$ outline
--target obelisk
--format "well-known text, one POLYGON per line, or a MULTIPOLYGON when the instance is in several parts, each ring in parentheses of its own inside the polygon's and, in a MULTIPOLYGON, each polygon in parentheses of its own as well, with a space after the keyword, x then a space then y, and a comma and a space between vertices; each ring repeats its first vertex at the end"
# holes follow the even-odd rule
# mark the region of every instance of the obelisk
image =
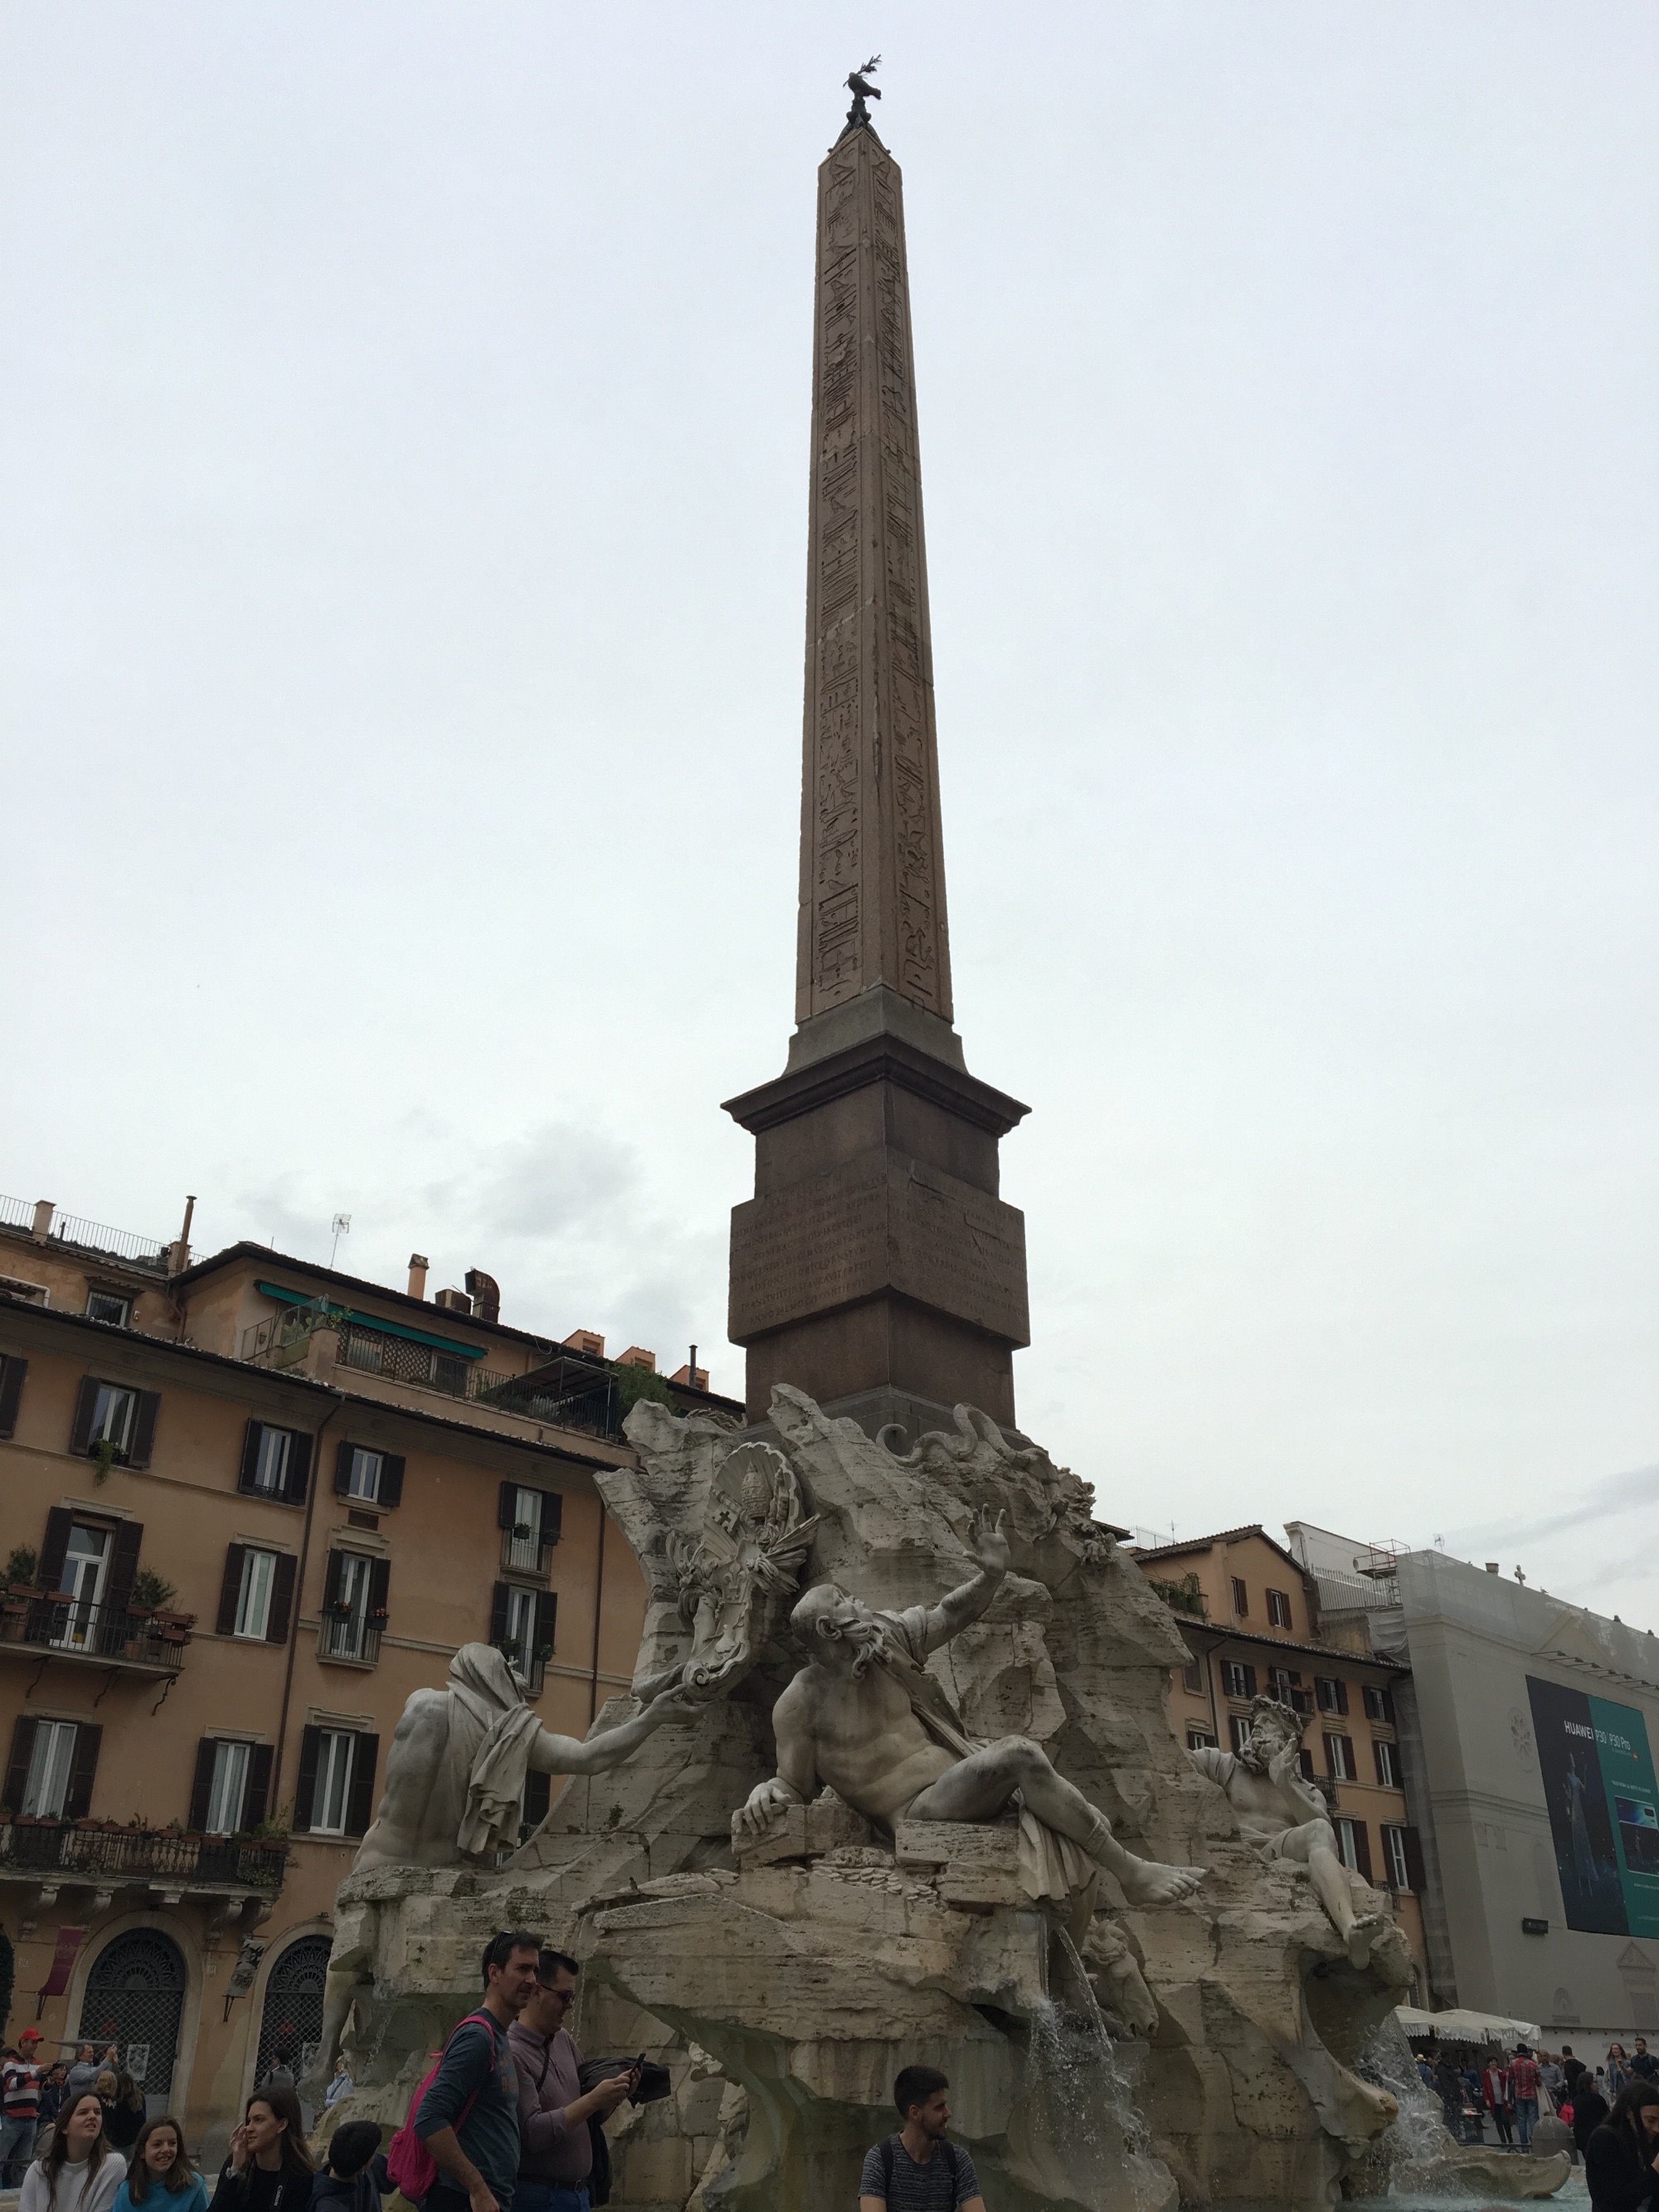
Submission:
POLYGON ((967 1073, 952 1012, 916 409, 900 169, 859 109, 819 169, 796 1022, 783 1075, 726 1103, 757 1141, 755 1198, 733 1208, 728 1333, 746 1349, 748 1414, 763 1420, 774 1382, 789 1382, 872 1431, 893 1422, 912 1437, 964 1401, 1012 1424, 1012 1351, 1029 1341, 1023 1216, 998 1196, 998 1141, 1028 1109, 967 1073))

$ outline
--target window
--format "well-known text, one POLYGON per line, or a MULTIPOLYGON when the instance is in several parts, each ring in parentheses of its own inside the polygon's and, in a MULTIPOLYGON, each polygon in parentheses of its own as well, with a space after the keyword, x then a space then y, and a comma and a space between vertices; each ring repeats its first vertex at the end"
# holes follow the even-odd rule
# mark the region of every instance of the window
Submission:
POLYGON ((1316 1778, 1312 1750, 1304 1747, 1298 1751, 1297 1757, 1298 1768, 1304 1779, 1313 1782, 1316 1778))
POLYGON ((1236 1755, 1242 1752, 1250 1730, 1250 1723, 1247 1716, 1231 1715, 1227 1717, 1231 1749, 1236 1755))
POLYGON ((1181 1669, 1182 1686, 1187 1691, 1197 1694, 1201 1694, 1204 1687, 1203 1681, 1202 1663, 1198 1658, 1193 1658, 1181 1669))
POLYGON ((389 1561, 357 1553, 335 1549, 329 1553, 319 1642, 320 1656, 330 1658, 373 1662, 378 1657, 380 1639, 386 1621, 389 1581, 389 1561))
POLYGON ((1268 1685, 1273 1695, 1285 1703, 1290 1704, 1301 1681, 1299 1671, 1271 1666, 1267 1671, 1268 1685))
POLYGON ((157 1394, 88 1376, 80 1384, 69 1448, 76 1455, 101 1458, 134 1468, 149 1465, 159 1399, 157 1394))
POLYGON ((1247 1589, 1243 1580, 1233 1577, 1231 1580, 1231 1598, 1234 1613, 1238 1619, 1248 1617, 1249 1609, 1247 1589))
POLYGON ((557 1602, 556 1593, 499 1582, 493 1591, 489 1640, 501 1650, 532 1696, 540 1692, 546 1662, 553 1656, 557 1602))
POLYGON ((312 1438, 307 1434, 251 1419, 247 1424, 237 1487, 244 1493, 289 1504, 303 1504, 307 1490, 312 1438))
POLYGON ((1206 1730, 1196 1728, 1189 1728, 1187 1735, 1188 1747, 1191 1750, 1216 1747, 1216 1740, 1213 1735, 1206 1730))
POLYGON ((73 1521, 69 1530, 63 1563, 56 1587, 75 1601, 68 1606, 53 1608, 52 1641, 61 1647, 78 1650, 96 1645, 100 1602, 103 1596, 112 1545, 112 1529, 73 1521))
POLYGON ((523 1573, 540 1573, 546 1571, 545 1552, 559 1540, 562 1501, 560 1493, 502 1482, 498 1497, 498 1523, 503 1532, 501 1563, 505 1570, 523 1573))
POLYGON ((88 1316, 97 1321, 125 1328, 130 1324, 132 1308, 131 1298, 94 1288, 88 1291, 85 1310, 88 1316))
POLYGON ((345 1833, 356 1735, 343 1731, 321 1730, 312 1805, 311 1829, 315 1832, 345 1833))
POLYGON ((296 1565, 293 1555, 234 1543, 228 1547, 216 1628, 218 1634, 276 1644, 285 1643, 289 1632, 296 1565))
POLYGON ((1255 1667, 1247 1663, 1224 1659, 1221 1667, 1224 1692, 1229 1698, 1243 1700, 1253 1699, 1256 1694, 1256 1677, 1255 1667))
POLYGON ((1385 1688, 1365 1686, 1363 1691, 1364 1708, 1368 1719, 1392 1726, 1395 1721, 1391 1693, 1385 1688))
POLYGON ((1292 1628, 1292 1618, 1289 1594, 1270 1588, 1267 1592, 1267 1617, 1270 1625, 1288 1631, 1292 1628))
POLYGON ((1368 1839, 1364 1824, 1348 1818, 1336 1817, 1333 1820, 1339 1855, 1344 1866, 1368 1879, 1370 1875, 1368 1839))
POLYGON ((100 1725, 27 1717, 16 1720, 1 1803, 13 1814, 52 1819, 78 1820, 88 1816, 101 1735, 100 1725))
POLYGON ((1402 1787, 1401 1763, 1397 1744, 1390 1741, 1374 1739, 1372 1746, 1378 1784, 1383 1786, 1397 1790, 1402 1787))
POLYGON ((1413 1888, 1407 1846, 1407 1831, 1401 1826, 1384 1825, 1381 1829, 1385 1878, 1388 1887, 1397 1891, 1410 1891, 1413 1888))
POLYGON ((302 1732, 294 1817, 295 1831, 327 1835, 362 1835, 372 1821, 379 1735, 328 1725, 307 1725, 302 1732))
POLYGON ((223 1835, 237 1832, 243 1826, 243 1811, 251 1747, 246 1742, 222 1741, 212 1746, 213 1763, 210 1784, 207 1815, 203 1824, 204 1832, 223 1835))
POLYGON ((335 1494, 352 1503, 391 1510, 400 1503, 404 1463, 403 1456, 363 1445, 342 1441, 337 1450, 334 1481, 335 1494))
POLYGON ((1324 1713, 1346 1716, 1348 1711, 1347 1686, 1343 1680, 1330 1678, 1316 1677, 1316 1689, 1318 1709, 1324 1713))
POLYGON ((0 1437, 10 1437, 15 1432, 22 1386, 27 1366, 27 1360, 11 1355, 0 1356, 0 1437))
POLYGON ((1334 1780, 1352 1782, 1357 1777, 1352 1741, 1346 1734, 1327 1732, 1323 1738, 1328 1774, 1334 1780))

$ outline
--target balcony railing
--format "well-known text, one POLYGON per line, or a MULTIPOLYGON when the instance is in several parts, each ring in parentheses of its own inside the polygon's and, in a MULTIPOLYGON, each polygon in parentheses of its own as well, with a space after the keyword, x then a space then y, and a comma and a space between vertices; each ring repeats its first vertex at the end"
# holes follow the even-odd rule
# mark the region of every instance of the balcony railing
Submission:
MULTIPOLYGON (((173 1245, 171 1240, 160 1240, 111 1227, 86 1218, 63 1215, 53 1211, 48 1232, 49 1238, 76 1249, 111 1255, 136 1267, 165 1271, 173 1245)), ((0 1194, 0 1225, 33 1231, 37 1210, 33 1203, 0 1194)), ((193 1249, 186 1254, 187 1264, 198 1256, 193 1249)))
POLYGON ((234 1837, 200 1836, 149 1830, 111 1830, 81 1826, 69 1821, 15 1820, 0 1826, 0 1874, 52 1874, 102 1885, 150 1881, 191 1887, 244 1887, 274 1893, 282 1887, 288 1853, 287 1844, 234 1837))
POLYGON ((65 1593, 33 1595, 0 1595, 0 1645, 20 1650, 173 1672, 181 1669, 191 1628, 183 1620, 79 1600, 65 1593))
POLYGON ((372 1619, 366 1620, 355 1614, 325 1609, 321 1618, 319 1649, 319 1657, 372 1664, 378 1663, 384 1624, 372 1619))

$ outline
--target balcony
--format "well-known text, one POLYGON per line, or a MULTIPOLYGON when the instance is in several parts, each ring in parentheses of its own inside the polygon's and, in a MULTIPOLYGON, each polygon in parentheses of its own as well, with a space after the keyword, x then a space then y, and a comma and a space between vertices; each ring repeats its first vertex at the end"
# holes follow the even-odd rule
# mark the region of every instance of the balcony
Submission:
POLYGON ((181 1671, 194 1617, 83 1601, 66 1594, 11 1590, 0 1596, 0 1656, 10 1651, 24 1657, 80 1662, 149 1676, 175 1676, 181 1671))
POLYGON ((284 1881, 288 1843, 234 1836, 219 1837, 40 1819, 15 1818, 0 1824, 0 1888, 14 1895, 17 1887, 33 1889, 21 1905, 23 1930, 33 1926, 33 1917, 68 1889, 90 1891, 93 1913, 107 1910, 118 1893, 137 1890, 167 1905, 191 1898, 210 1903, 216 1928, 241 1917, 248 1927, 264 1917, 284 1881))

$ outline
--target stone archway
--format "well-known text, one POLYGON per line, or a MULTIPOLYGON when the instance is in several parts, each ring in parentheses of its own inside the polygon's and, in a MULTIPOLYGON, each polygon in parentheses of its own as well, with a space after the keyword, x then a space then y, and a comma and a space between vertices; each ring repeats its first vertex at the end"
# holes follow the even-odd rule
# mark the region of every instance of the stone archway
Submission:
POLYGON ((265 1981, 254 2077, 256 2084, 272 2065, 278 2045, 292 2045, 294 2072, 301 2079, 308 2070, 320 2041, 325 1980, 332 1941, 325 1935, 302 1936, 287 1946, 273 1962, 265 1981))
POLYGON ((118 2045, 123 2064, 134 2075, 151 2110, 167 2109, 179 2048, 187 1976, 182 1953, 169 1936, 153 1929, 133 1929, 112 1939, 95 1958, 88 1973, 82 2001, 79 2036, 100 2050, 111 2040, 118 2045))

